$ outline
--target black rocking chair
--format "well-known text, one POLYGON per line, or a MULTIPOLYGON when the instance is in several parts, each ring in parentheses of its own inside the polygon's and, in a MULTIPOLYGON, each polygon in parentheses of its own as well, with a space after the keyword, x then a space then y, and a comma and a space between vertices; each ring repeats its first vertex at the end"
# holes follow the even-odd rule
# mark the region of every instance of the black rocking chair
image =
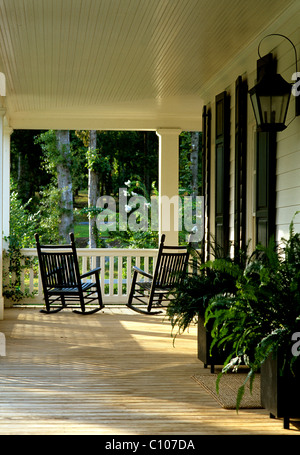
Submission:
POLYGON ((41 312, 48 313, 56 313, 66 307, 75 308, 81 308, 73 311, 77 313, 85 315, 94 313, 104 308, 101 292, 99 273, 101 268, 96 268, 88 272, 81 275, 80 274, 76 249, 73 233, 70 233, 70 244, 62 245, 41 245, 39 241, 39 235, 35 234, 41 277, 44 295, 46 309, 41 310, 41 312), (86 311, 86 305, 93 303, 97 305, 90 310, 86 311), (84 280, 92 275, 94 279, 84 280), (72 304, 68 305, 69 301, 72 304))
POLYGON ((161 238, 154 274, 152 275, 135 266, 133 268, 133 277, 127 307, 137 312, 144 314, 157 314, 162 313, 162 309, 152 311, 152 308, 164 308, 163 302, 169 302, 172 294, 172 289, 182 280, 187 269, 189 257, 189 248, 186 246, 170 246, 164 245, 165 235, 163 234, 161 238), (137 281, 138 275, 142 275, 147 280, 137 281), (142 309, 139 304, 147 305, 147 310, 142 309), (134 306, 132 303, 134 298, 138 301, 134 306))

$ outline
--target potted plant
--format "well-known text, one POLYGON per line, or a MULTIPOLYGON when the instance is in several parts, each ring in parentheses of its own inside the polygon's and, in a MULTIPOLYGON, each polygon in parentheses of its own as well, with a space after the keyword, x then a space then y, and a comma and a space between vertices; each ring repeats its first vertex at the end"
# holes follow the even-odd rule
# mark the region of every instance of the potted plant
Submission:
POLYGON ((225 352, 217 347, 210 349, 212 340, 211 337, 209 323, 205 326, 204 321, 205 312, 209 302, 215 295, 236 292, 236 277, 243 272, 245 261, 245 252, 240 252, 237 259, 232 259, 229 257, 222 257, 222 251, 218 248, 213 248, 214 259, 203 263, 198 252, 194 250, 192 253, 191 270, 172 293, 174 297, 169 304, 166 311, 171 322, 172 330, 175 339, 177 335, 182 333, 192 324, 197 324, 198 332, 198 357, 204 364, 204 366, 210 365, 212 373, 214 370, 214 365, 223 365, 227 356, 225 352), (173 332, 177 327, 177 333, 173 332))
MULTIPOLYGON (((231 370, 237 370, 242 362, 249 366, 249 372, 245 382, 238 391, 237 400, 237 410, 243 395, 246 381, 250 380, 252 385, 255 375, 260 369, 261 375, 262 406, 269 410, 272 417, 284 417, 284 426, 288 429, 290 417, 300 417, 300 399, 299 392, 291 387, 296 385, 295 377, 300 370, 298 358, 298 350, 292 349, 293 341, 300 329, 300 234, 294 232, 294 225, 292 219, 288 240, 283 240, 279 247, 272 239, 267 247, 258 246, 252 259, 247 265, 243 274, 238 277, 236 283, 237 293, 220 294, 211 299, 207 308, 205 318, 206 324, 212 324, 212 348, 216 345, 230 350, 226 363, 222 371, 221 375, 231 370)), ((217 387, 220 376, 217 381, 217 387)))

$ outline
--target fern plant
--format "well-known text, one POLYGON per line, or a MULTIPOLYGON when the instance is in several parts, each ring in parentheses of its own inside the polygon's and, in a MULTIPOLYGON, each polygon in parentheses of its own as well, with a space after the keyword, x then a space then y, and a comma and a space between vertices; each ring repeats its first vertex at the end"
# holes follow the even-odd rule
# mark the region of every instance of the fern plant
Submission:
POLYGON ((215 296, 221 294, 234 294, 236 291, 236 278, 242 274, 248 259, 247 256, 248 246, 245 250, 241 250, 233 259, 228 256, 223 256, 222 250, 212 243, 211 247, 213 251, 214 259, 206 262, 202 263, 200 254, 196 251, 192 249, 191 272, 186 275, 185 279, 180 282, 172 293, 174 297, 169 304, 166 311, 168 317, 171 323, 172 331, 175 340, 176 336, 182 333, 192 324, 197 324, 199 315, 204 317, 206 310, 211 299, 215 296))
POLYGON ((224 367, 217 380, 217 390, 221 375, 231 370, 236 371, 242 363, 249 365, 249 372, 245 381, 239 390, 237 398, 237 408, 238 410, 248 379, 252 388, 255 374, 271 353, 276 356, 280 351, 282 360, 280 367, 281 375, 288 369, 293 369, 293 364, 299 358, 291 353, 292 334, 299 331, 300 313, 300 234, 294 231, 293 219, 289 231, 289 239, 282 241, 282 246, 277 246, 273 238, 269 243, 268 247, 258 246, 252 259, 248 264, 243 274, 238 277, 236 283, 237 292, 229 294, 219 294, 211 299, 207 308, 205 316, 206 323, 213 323, 212 334, 213 339, 211 348, 215 345, 230 348, 230 353, 224 367))

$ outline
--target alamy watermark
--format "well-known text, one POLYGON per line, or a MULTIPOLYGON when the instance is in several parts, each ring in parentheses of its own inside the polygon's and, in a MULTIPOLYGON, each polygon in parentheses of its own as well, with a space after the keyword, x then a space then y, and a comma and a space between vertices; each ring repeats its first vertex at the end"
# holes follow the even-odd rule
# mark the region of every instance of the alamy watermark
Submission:
POLYGON ((293 72, 292 79, 293 81, 297 81, 292 85, 292 94, 295 96, 299 96, 300 94, 300 72, 295 72, 294 74, 293 72))
POLYGON ((151 230, 154 231, 159 231, 159 220, 161 215, 161 227, 164 232, 174 230, 179 232, 185 230, 188 234, 189 240, 193 242, 198 242, 203 239, 204 231, 204 200, 203 196, 174 196, 170 198, 167 196, 152 196, 148 201, 144 196, 128 192, 127 188, 119 188, 118 211, 117 210, 117 204, 113 196, 101 196, 98 200, 96 206, 100 212, 97 216, 97 228, 100 232, 109 231, 127 231, 128 229, 134 232, 151 230))
POLYGON ((292 350, 292 355, 298 357, 300 354, 300 332, 296 332, 292 334, 292 341, 297 341, 292 345, 291 352, 292 350))

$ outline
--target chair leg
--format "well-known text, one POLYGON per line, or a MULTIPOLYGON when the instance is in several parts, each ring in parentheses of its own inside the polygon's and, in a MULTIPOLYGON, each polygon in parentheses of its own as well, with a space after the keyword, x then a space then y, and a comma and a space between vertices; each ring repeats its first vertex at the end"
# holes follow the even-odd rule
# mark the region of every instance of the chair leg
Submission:
POLYGON ((63 299, 61 299, 62 301, 62 306, 51 310, 50 305, 50 300, 47 294, 45 292, 44 296, 46 309, 44 309, 40 310, 40 313, 49 314, 57 313, 63 309, 65 305, 63 299))
POLYGON ((99 277, 100 276, 96 275, 96 287, 98 296, 98 300, 100 309, 101 309, 105 307, 103 303, 101 288, 100 283, 99 277))
POLYGON ((132 302, 135 289, 135 286, 137 278, 137 273, 138 272, 134 271, 133 278, 132 280, 130 292, 127 304, 127 306, 131 307, 132 302))
POLYGON ((148 304, 147 310, 143 310, 133 305, 132 304, 135 288, 137 277, 137 273, 135 270, 134 272, 131 287, 131 288, 127 304, 126 306, 132 310, 141 314, 150 315, 154 315, 162 313, 162 311, 157 311, 151 312, 152 305, 152 301, 150 304, 148 304))
POLYGON ((81 309, 82 310, 73 310, 74 313, 84 315, 88 315, 93 314, 99 311, 105 307, 103 303, 101 290, 99 277, 97 275, 96 277, 96 288, 98 297, 99 307, 97 307, 91 310, 86 311, 85 303, 84 300, 84 296, 82 296, 82 302, 80 299, 81 309))
POLYGON ((154 294, 153 296, 153 292, 152 288, 149 296, 148 306, 147 310, 149 314, 150 313, 152 308, 154 294))

